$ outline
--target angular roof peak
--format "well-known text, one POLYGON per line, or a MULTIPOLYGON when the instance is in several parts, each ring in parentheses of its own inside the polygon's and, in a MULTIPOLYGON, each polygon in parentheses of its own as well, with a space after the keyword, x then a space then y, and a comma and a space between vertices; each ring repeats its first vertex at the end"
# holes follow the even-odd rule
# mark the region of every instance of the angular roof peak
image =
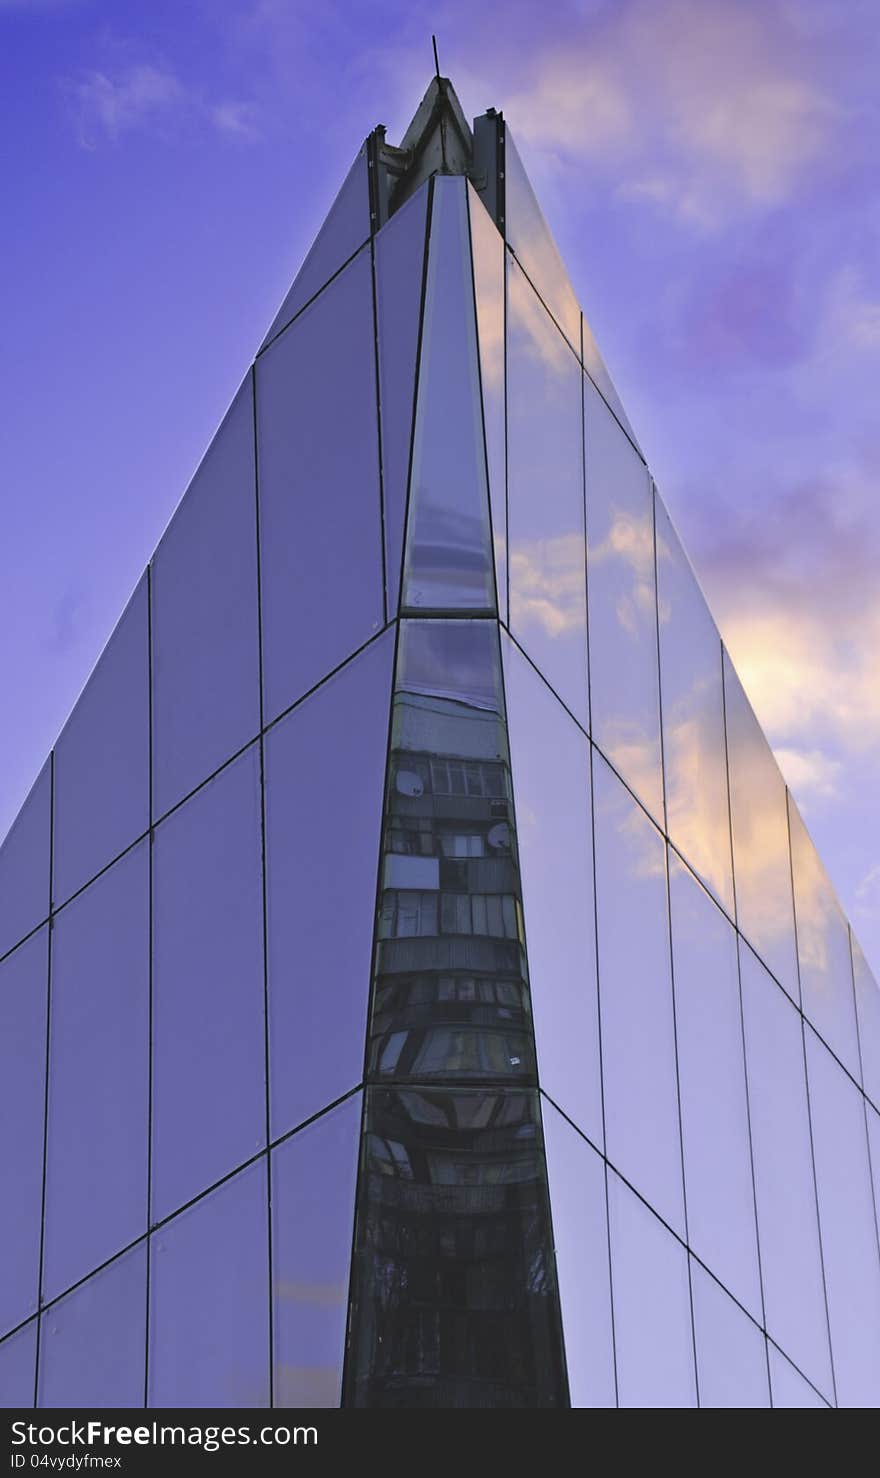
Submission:
POLYGON ((371 137, 376 140, 376 162, 386 198, 380 207, 380 220, 398 208, 431 174, 470 174, 473 166, 473 135, 451 82, 448 78, 437 75, 433 77, 399 145, 395 146, 386 142, 384 126, 379 126, 371 137))

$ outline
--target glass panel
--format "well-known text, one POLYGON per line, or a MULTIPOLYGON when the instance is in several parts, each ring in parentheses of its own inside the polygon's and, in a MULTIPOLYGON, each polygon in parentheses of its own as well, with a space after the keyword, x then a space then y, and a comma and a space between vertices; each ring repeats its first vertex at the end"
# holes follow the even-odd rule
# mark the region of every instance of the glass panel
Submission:
POLYGON ((259 673, 255 473, 254 460, 253 381, 249 373, 213 441, 152 561, 153 766, 154 814, 159 817, 256 735, 259 729, 259 673))
POLYGON ((400 1089, 369 1089, 361 1178, 346 1405, 378 1408, 556 1408, 567 1405, 537 1092, 510 1090, 400 1089))
POLYGON ((370 1072, 382 1081, 456 1079, 534 1081, 535 1073, 506 734, 503 718, 497 626, 487 621, 407 621, 401 627, 384 827, 382 889, 373 1014, 370 1029, 370 1072))
POLYGON ((33 1406, 34 1396, 36 1349, 36 1320, 32 1320, 16 1333, 0 1343, 0 1408, 29 1408, 33 1406))
POLYGON ((690 1246, 757 1320, 762 1318, 736 941, 733 929, 683 864, 669 853, 674 978, 681 1112, 690 1246))
POLYGON ((358 154, 278 312, 263 343, 263 348, 330 278, 370 235, 370 214, 366 146, 358 154))
POLYGON ((359 1093, 287 1140, 273 1152, 272 1175, 274 1326, 275 1358, 274 1405, 282 1407, 326 1408, 340 1406, 362 1103, 359 1093))
POLYGON ((0 964, 0 1205, 6 1209, 0 1220, 0 1334, 24 1320, 36 1308, 42 1199, 46 1039, 46 1004, 48 973, 48 930, 44 928, 0 964))
POLYGON ((584 381, 585 434, 592 733, 595 740, 658 822, 663 822, 656 600, 652 494, 649 474, 590 383, 584 381))
POLYGON ((589 727, 587 671, 586 592, 581 381, 578 364, 513 259, 508 269, 508 449, 511 630, 553 687, 584 727, 589 727))
POLYGON ((733 1301, 724 1290, 695 1260, 691 1259, 693 1310, 698 1369, 700 1406, 710 1408, 765 1408, 770 1406, 765 1335, 733 1301))
POLYGON ((163 1218, 254 1153, 265 1141, 265 1043, 259 751, 254 745, 156 829, 153 856, 153 1098, 152 1218, 163 1218))
MULTIPOLYGON (((507 238, 521 264, 576 352, 581 353, 581 313, 575 294, 555 242, 544 219, 536 197, 508 128, 505 128, 505 202, 507 238)), ((583 364, 629 435, 636 440, 587 322, 583 319, 583 364)))
POLYGON ((147 578, 143 576, 55 746, 54 804, 53 891, 56 908, 149 827, 149 655, 147 578))
POLYGON ((41 1407, 90 1407, 96 1409, 142 1407, 144 1400, 146 1293, 146 1246, 143 1242, 115 1261, 50 1308, 43 1316, 38 1402, 41 1407))
POLYGON ((728 657, 724 652, 724 670, 737 921, 742 932, 795 1002, 799 1001, 785 785, 772 754, 728 657))
POLYGON ((876 1105, 880 1105, 880 988, 873 976, 857 939, 851 932, 852 956, 864 1087, 866 1093, 876 1105))
POLYGON ((863 1103, 857 1089, 811 1030, 806 1031, 806 1045, 809 1094, 825 1275, 837 1401, 840 1407, 880 1407, 880 1266, 863 1103))
POLYGON ((665 841, 596 752, 593 766, 598 924, 598 947, 607 1156, 675 1229, 684 1234, 681 1148, 667 905, 665 841))
POLYGON ((266 1162, 263 1157, 154 1233, 151 1239, 150 1305, 149 1405, 161 1407, 264 1407, 268 1406, 269 1288, 266 1162))
POLYGON ((465 184, 464 178, 435 177, 407 534, 403 602, 408 608, 493 609, 495 604, 485 449, 481 410, 474 299, 465 184))
POLYGON ((509 127, 505 127, 505 207, 507 240, 540 295, 578 355, 580 351, 580 308, 557 247, 548 227, 513 140, 509 127))
POLYGON ((266 806, 272 1134, 278 1136, 356 1086, 362 1078, 390 701, 393 636, 389 631, 269 732, 266 743, 266 806))
POLYGON ((389 617, 397 612, 414 410, 414 391, 422 289, 425 264, 428 187, 427 181, 391 218, 375 238, 375 261, 381 410, 386 574, 389 617))
POLYGON ((616 1402, 605 1176, 603 1162, 590 1146, 545 1099, 542 1104, 553 1231, 571 1406, 576 1407, 614 1407, 616 1402))
POLYGON ((875 1209, 880 1224, 880 1115, 870 1105, 866 1105, 866 1112, 869 1148, 872 1171, 875 1209))
POLYGON ((149 963, 149 844, 145 840, 107 871, 55 917, 53 926, 50 1067, 43 1278, 43 1299, 52 1299, 147 1230, 149 963))
POLYGON ((4 954, 48 916, 49 909, 51 760, 47 760, 0 849, 0 957, 4 954))
POLYGON ((370 252, 365 249, 298 321, 260 357, 256 369, 265 719, 271 720, 342 662, 382 624, 384 610, 382 576, 375 353, 370 252), (340 417, 344 417, 345 435, 340 435, 340 417))
POLYGON ((480 371, 496 573, 496 585, 501 619, 507 621, 507 515, 506 511, 505 324, 504 240, 473 187, 469 182, 468 195, 480 363, 480 371))
POLYGON ((588 741, 514 645, 505 637, 503 647, 528 954, 540 1079, 544 1090, 599 1147, 603 1145, 598 998, 595 945, 591 800, 588 741))
POLYGON ((749 950, 741 946, 740 959, 760 1252, 768 1334, 784 1346, 805 1372, 830 1398, 832 1386, 810 1137, 801 1018, 749 950))
POLYGON ((695 1407, 696 1403, 693 1339, 686 1251, 642 1201, 611 1171, 608 1180, 613 1302, 619 1406, 629 1408, 695 1407))
POLYGON ((773 1403, 774 1408, 827 1408, 828 1404, 772 1343, 768 1345, 773 1403))
POLYGON ((661 682, 667 819, 670 838, 732 918, 734 903, 720 638, 698 584, 661 499, 655 494, 661 682))
POLYGON ((861 1080, 859 1048, 848 925, 811 839, 789 794, 791 849, 801 993, 804 1013, 855 1078, 861 1080))

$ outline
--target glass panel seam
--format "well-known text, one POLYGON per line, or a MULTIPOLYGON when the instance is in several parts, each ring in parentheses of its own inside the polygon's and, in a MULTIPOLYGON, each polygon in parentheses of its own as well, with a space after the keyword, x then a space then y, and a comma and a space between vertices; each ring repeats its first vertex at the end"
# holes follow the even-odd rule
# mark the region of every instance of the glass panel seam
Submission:
POLYGON ((311 296, 277 331, 272 337, 260 347, 253 362, 254 369, 259 359, 298 319, 327 289, 371 242, 371 237, 367 236, 360 244, 328 279, 311 296))
POLYGON ((267 1215, 268 1325, 268 1409, 274 1408, 274 1309, 273 1284, 272 1174, 272 1156, 268 1149, 271 1141, 270 1052, 268 958, 265 751, 265 722, 263 666, 262 580, 258 419, 257 414, 256 369, 255 363, 250 374, 252 400, 253 433, 257 603, 257 634, 259 681, 259 724, 260 843, 263 988, 263 1011, 265 1115, 267 1215))
POLYGON ((540 1093, 580 1137, 590 1146, 603 1162, 607 1175, 610 1170, 651 1213, 654 1217, 684 1250, 688 1256, 720 1287, 736 1306, 761 1333, 765 1339, 778 1350, 828 1405, 827 1399, 801 1369, 796 1362, 771 1336, 763 1323, 759 1322, 713 1270, 675 1230, 615 1165, 565 1112, 545 1090, 541 1088, 540 1093))
POLYGON ((391 614, 395 619, 402 609, 405 585, 406 562, 412 489, 415 436, 423 346, 425 311, 428 283, 429 261, 434 195, 434 176, 427 181, 428 194, 426 204, 424 249, 420 298, 418 314, 418 325, 413 383, 413 395, 409 434, 409 447, 405 501, 402 524, 397 603, 397 610, 391 614))
MULTIPOLYGON (((40 1235, 36 1297, 37 1314, 41 1314, 44 1263, 48 1140, 48 1121, 50 1065, 52 960, 52 946, 53 924, 52 920, 54 861, 54 839, 55 755, 54 747, 50 754, 49 884, 49 919, 47 927, 47 957, 45 1039, 42 1168, 40 1228, 40 1235)), ((34 1378, 34 1409, 38 1401, 42 1317, 38 1317, 36 1329, 36 1344, 34 1378)))
MULTIPOLYGON (((492 511, 492 492, 490 478, 482 370, 482 355, 480 346, 479 321, 476 290, 470 192, 465 189, 465 206, 468 234, 469 276, 473 309, 476 350, 476 366, 482 436, 483 459, 486 493, 488 504, 488 526, 492 546, 491 577, 495 611, 489 614, 500 613, 500 603, 497 576, 497 563, 495 555, 495 532, 492 511)), ((505 455, 505 489, 506 485, 506 459, 505 455)), ((506 397, 505 393, 505 426, 506 422, 506 397)))
MULTIPOLYGON (((375 237, 374 232, 370 238, 371 286, 373 329, 374 372, 376 408, 377 446, 380 522, 381 558, 384 621, 387 625, 389 617, 386 559, 386 541, 383 445, 381 387, 379 353, 375 237)), ((371 194, 374 181, 373 158, 371 153, 368 159, 371 194)))

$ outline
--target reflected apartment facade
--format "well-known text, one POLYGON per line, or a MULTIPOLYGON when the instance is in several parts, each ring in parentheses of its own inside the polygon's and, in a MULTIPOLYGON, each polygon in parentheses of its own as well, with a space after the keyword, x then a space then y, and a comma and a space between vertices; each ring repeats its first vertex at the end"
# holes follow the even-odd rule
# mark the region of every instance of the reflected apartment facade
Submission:
POLYGON ((492 109, 469 126, 447 79, 435 78, 399 147, 370 133, 231 406, 0 853, 0 1347, 0 1402, 6 1406, 496 1408, 880 1405, 880 995, 732 666, 567 277, 504 119, 492 109))

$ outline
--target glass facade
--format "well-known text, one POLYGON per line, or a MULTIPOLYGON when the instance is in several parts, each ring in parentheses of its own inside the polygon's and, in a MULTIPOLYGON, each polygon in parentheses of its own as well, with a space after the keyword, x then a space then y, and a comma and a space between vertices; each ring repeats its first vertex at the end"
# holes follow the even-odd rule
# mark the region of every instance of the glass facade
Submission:
POLYGON ((477 120, 494 149, 467 176, 420 165, 440 150, 388 150, 381 129, 368 139, 164 538, 0 852, 0 1356, 0 1405, 505 1408, 880 1405, 880 996, 731 664, 609 378, 502 118, 477 120))

